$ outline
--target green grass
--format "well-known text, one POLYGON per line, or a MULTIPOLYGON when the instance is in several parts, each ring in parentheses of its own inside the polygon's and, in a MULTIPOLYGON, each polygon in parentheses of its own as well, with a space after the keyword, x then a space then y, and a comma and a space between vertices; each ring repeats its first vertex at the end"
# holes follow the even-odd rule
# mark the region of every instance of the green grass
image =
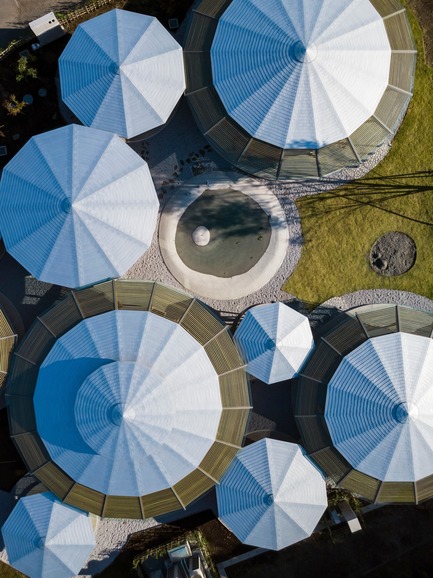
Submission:
POLYGON ((25 575, 17 571, 10 566, 0 561, 0 577, 3 578, 24 578, 25 575))
POLYGON ((427 65, 420 26, 412 13, 408 11, 418 51, 418 58, 413 98, 404 121, 386 158, 364 178, 332 191, 300 199, 297 204, 301 219, 304 241, 301 258, 296 269, 282 288, 312 306, 319 304, 332 297, 362 289, 383 288, 410 291, 433 298, 433 69, 427 65), (410 271, 400 277, 388 278, 375 274, 369 267, 368 258, 372 243, 384 233, 393 230, 405 232, 413 238, 417 246, 417 261, 410 271))

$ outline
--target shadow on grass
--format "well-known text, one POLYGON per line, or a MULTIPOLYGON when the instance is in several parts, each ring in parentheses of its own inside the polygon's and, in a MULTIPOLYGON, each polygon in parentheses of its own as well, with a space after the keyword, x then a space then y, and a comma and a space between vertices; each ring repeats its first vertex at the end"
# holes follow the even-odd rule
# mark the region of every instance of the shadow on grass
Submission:
MULTIPOLYGON (((304 206, 303 216, 308 218, 319 217, 337 210, 355 210, 367 206, 371 207, 422 225, 433 226, 433 221, 418 219, 386 207, 384 204, 407 196, 429 192, 433 192, 433 169, 411 173, 388 176, 372 176, 344 185, 344 190, 335 190, 321 193, 321 194, 302 199, 298 202, 304 206), (332 205, 326 201, 343 200, 344 204, 340 203, 332 205), (415 181, 425 179, 429 181, 422 185, 415 181)), ((326 181, 335 186, 342 183, 338 181, 326 181)))

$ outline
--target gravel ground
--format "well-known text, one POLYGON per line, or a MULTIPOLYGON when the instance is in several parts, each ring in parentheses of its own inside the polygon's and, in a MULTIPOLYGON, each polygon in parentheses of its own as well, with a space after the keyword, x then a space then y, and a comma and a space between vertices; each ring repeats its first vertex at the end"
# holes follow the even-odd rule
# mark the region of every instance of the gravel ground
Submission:
POLYGON ((383 289, 377 289, 373 290, 362 290, 340 296, 334 297, 325 302, 308 314, 312 328, 315 329, 320 324, 327 321, 337 314, 363 305, 380 304, 397 304, 427 311, 433 311, 433 301, 427 298, 411 292, 383 289))
POLYGON ((361 305, 378 304, 396 304, 403 305, 423 310, 429 311, 433 310, 433 301, 427 298, 410 292, 385 289, 378 289, 374 290, 363 290, 332 298, 324 303, 319 307, 335 307, 342 311, 346 311, 353 308, 361 305))
POLYGON ((99 521, 97 526, 96 535, 97 544, 93 552, 86 565, 80 573, 80 577, 86 576, 90 577, 103 571, 117 556, 127 541, 129 535, 149 528, 159 524, 152 518, 145 520, 139 520, 117 519, 106 518, 99 521))
MULTIPOLYGON (((298 302, 296 297, 280 290, 282 285, 294 270, 301 256, 302 242, 302 232, 299 214, 295 202, 300 197, 334 189, 348 181, 362 177, 378 164, 388 153, 391 142, 385 142, 364 164, 356 168, 342 170, 331 178, 314 181, 296 181, 284 183, 270 183, 264 180, 260 182, 269 188, 269 192, 276 195, 284 210, 288 224, 290 241, 285 260, 276 275, 259 290, 245 297, 235 300, 218 300, 199 297, 206 303, 217 310, 237 314, 253 305, 273 301, 298 302)), ((185 143, 185 126, 192 126, 193 119, 184 102, 179 108, 169 127, 159 134, 160 136, 147 142, 134 142, 134 149, 148 160, 157 190, 162 199, 161 211, 172 194, 176 194, 176 188, 192 177, 190 171, 186 174, 177 174, 175 180, 172 177, 180 163, 180 159, 189 157, 187 150, 200 150, 206 142, 197 130, 192 129, 192 139, 185 143), (170 182, 170 177, 173 181, 168 192, 162 183, 170 182)), ((125 278, 145 279, 167 283, 176 287, 182 288, 164 264, 160 251, 156 232, 149 250, 133 266, 126 274, 125 278)), ((208 171, 227 170, 227 164, 215 153, 211 153, 202 161, 208 171)), ((206 182, 206 172, 203 172, 203 182, 206 182)))
POLYGON ((0 0, 0 48, 4 48, 8 45, 10 41, 29 35, 31 32, 28 27, 29 22, 51 11, 65 11, 75 8, 82 0, 0 0))

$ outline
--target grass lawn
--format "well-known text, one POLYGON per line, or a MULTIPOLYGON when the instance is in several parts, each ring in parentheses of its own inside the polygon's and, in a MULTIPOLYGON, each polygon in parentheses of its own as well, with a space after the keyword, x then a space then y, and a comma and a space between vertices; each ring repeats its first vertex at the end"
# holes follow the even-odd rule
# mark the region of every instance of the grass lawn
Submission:
POLYGON ((24 578, 25 575, 17 571, 10 566, 0 561, 0 577, 3 578, 24 578))
POLYGON ((382 288, 410 291, 433 298, 433 69, 427 64, 420 25, 408 10, 418 50, 418 58, 414 94, 405 119, 392 145, 390 153, 378 166, 365 177, 333 191, 300 199, 297 204, 301 218, 304 240, 301 259, 296 269, 282 288, 313 307, 332 297, 362 289, 382 288), (380 276, 371 270, 368 261, 370 249, 375 240, 384 233, 393 230, 401 231, 411 236, 417 245, 417 260, 412 269, 402 276, 391 278, 380 276))

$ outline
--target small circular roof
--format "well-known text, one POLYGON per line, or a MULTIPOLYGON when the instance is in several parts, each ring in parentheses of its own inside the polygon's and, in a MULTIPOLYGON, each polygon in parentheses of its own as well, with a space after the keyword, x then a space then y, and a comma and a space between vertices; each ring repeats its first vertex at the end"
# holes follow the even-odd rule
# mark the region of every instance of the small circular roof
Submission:
POLYGON ((233 0, 220 19, 211 50, 212 68, 215 87, 229 115, 253 137, 282 148, 319 148, 347 137, 374 113, 388 84, 391 52, 386 30, 381 17, 369 0, 339 0, 294 2, 290 0, 269 0, 259 3, 252 0, 233 0))
POLYGON ((2 528, 2 533, 9 561, 13 567, 33 578, 45 578, 49 577, 66 578, 79 573, 88 558, 96 543, 90 519, 86 513, 61 503, 50 493, 41 493, 21 498, 16 505, 2 528))
POLYGON ((59 59, 59 65, 62 99, 85 125, 115 133, 130 138, 165 124, 185 89, 185 79, 182 48, 156 18, 124 10, 114 9, 79 25, 59 59))
POLYGON ((428 337, 399 333, 373 337, 361 345, 343 359, 328 385, 325 413, 325 417, 334 445, 353 467, 366 474, 386 482, 416 481, 433 474, 433 341, 428 337))
POLYGON ((184 329, 176 323, 149 312, 131 311, 113 311, 83 321, 58 340, 46 358, 40 369, 34 397, 36 421, 39 434, 52 458, 67 474, 80 483, 104 494, 138 496, 169 488, 194 470, 200 463, 215 440, 222 411, 218 376, 203 347, 184 329))
POLYGON ((234 339, 247 363, 247 371, 259 379, 270 384, 293 378, 297 373, 314 347, 314 342, 308 318, 282 303, 278 302, 253 307, 248 310, 235 333, 234 339))
POLYGON ((279 550, 308 537, 314 530, 327 506, 326 484, 321 473, 305 455, 299 445, 272 439, 263 439, 240 450, 230 467, 217 487, 218 513, 220 519, 243 543, 268 549, 279 550))

